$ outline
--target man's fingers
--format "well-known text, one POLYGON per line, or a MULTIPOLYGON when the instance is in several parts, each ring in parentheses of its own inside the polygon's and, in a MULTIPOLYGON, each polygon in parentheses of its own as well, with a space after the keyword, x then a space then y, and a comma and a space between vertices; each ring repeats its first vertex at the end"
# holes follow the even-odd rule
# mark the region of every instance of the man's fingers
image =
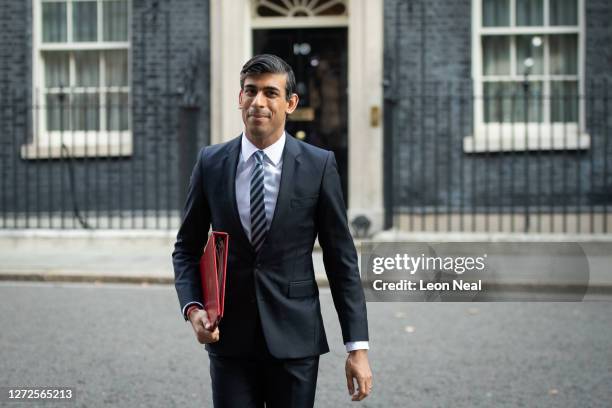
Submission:
POLYGON ((362 400, 369 395, 370 390, 367 386, 365 378, 361 377, 362 378, 357 378, 358 386, 358 394, 356 394, 353 398, 353 400, 357 400, 360 401, 362 400))
POLYGON ((199 326, 194 327, 196 334, 197 340, 202 344, 213 343, 218 341, 220 336, 218 326, 213 331, 207 330, 201 325, 197 325, 199 326))
POLYGON ((353 395, 355 391, 354 387, 353 378, 351 373, 347 372, 346 377, 347 382, 347 386, 349 393, 349 395, 353 395))

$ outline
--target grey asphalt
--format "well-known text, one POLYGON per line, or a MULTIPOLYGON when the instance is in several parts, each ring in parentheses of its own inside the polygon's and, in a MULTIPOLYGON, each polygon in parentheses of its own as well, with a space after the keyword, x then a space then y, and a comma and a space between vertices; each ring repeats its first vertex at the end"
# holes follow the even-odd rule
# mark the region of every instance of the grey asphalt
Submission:
MULTIPOLYGON (((612 304, 608 302, 552 303, 368 303, 371 349, 369 353, 374 374, 373 395, 359 404, 349 402, 343 373, 345 356, 337 320, 329 291, 324 288, 321 293, 323 315, 332 351, 321 358, 316 407, 612 407, 612 304)), ((0 386, 72 386, 77 390, 74 404, 8 404, 0 401, 0 406, 157 407, 212 407, 206 351, 194 339, 190 326, 181 319, 174 289, 169 285, 151 285, 2 282, 0 286, 0 386)))

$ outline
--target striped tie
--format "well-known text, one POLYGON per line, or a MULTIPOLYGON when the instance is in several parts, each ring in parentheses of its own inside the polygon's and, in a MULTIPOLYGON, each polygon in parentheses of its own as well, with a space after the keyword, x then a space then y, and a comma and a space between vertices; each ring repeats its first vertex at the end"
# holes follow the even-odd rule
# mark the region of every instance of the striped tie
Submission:
POLYGON ((263 165, 264 153, 261 149, 254 153, 255 163, 251 177, 250 184, 251 227, 251 242, 256 251, 259 251, 265 239, 267 228, 264 199, 264 167, 263 165))

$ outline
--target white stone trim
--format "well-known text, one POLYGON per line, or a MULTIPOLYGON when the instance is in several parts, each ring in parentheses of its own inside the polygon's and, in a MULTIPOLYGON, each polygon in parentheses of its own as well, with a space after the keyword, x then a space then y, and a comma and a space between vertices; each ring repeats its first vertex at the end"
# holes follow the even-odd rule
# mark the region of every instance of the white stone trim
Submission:
POLYGON ((75 131, 73 132, 50 132, 39 134, 35 141, 29 144, 22 145, 20 153, 22 159, 32 160, 39 159, 59 158, 106 157, 122 157, 131 156, 133 152, 132 134, 131 131, 117 131, 99 132, 75 131))
POLYGON ((526 128, 525 123, 491 123, 489 124, 481 124, 475 127, 475 135, 466 136, 463 140, 463 150, 468 153, 512 151, 551 150, 581 150, 590 148, 590 135, 583 133, 579 133, 577 123, 561 123, 545 124, 529 123, 526 128))

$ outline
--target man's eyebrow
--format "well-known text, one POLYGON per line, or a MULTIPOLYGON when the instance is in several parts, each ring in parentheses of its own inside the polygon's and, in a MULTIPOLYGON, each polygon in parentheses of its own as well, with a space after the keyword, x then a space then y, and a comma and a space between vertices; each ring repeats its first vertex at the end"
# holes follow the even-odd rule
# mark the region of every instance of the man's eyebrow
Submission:
MULTIPOLYGON (((261 89, 268 91, 272 90, 276 91, 280 91, 280 89, 276 87, 272 86, 266 86, 261 89)), ((254 85, 250 84, 243 87, 246 89, 259 89, 254 85)))

